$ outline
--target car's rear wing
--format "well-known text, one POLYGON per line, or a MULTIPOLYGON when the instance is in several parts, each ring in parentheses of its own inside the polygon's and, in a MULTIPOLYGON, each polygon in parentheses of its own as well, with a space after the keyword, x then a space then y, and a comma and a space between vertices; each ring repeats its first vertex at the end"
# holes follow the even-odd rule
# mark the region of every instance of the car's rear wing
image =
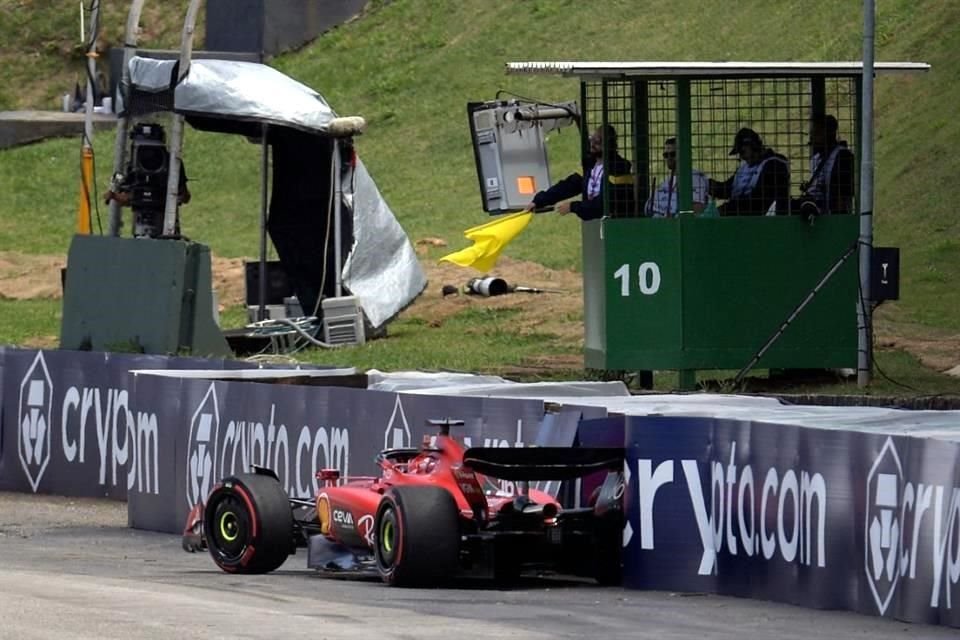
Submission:
POLYGON ((467 450, 462 461, 473 470, 484 475, 509 480, 566 480, 584 476, 597 471, 608 470, 622 470, 624 461, 625 448, 590 448, 544 447, 508 448, 476 447, 467 450))

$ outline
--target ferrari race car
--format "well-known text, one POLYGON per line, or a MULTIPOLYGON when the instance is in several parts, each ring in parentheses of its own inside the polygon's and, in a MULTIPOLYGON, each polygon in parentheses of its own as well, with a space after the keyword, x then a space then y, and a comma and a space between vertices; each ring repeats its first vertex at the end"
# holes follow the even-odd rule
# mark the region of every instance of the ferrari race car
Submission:
POLYGON ((421 448, 386 449, 376 456, 380 477, 339 478, 338 470, 324 469, 315 474, 322 485, 313 501, 288 497, 272 470, 255 467, 253 473, 225 478, 214 487, 205 504, 199 504, 190 512, 183 536, 183 548, 189 552, 207 548, 219 568, 229 573, 265 573, 278 569, 297 548, 308 548, 308 567, 323 570, 375 570, 387 584, 399 586, 438 586, 458 576, 483 576, 510 584, 526 569, 551 570, 563 574, 593 577, 602 584, 619 584, 621 571, 623 449, 531 447, 527 448, 466 448, 449 434, 451 427, 463 426, 463 421, 428 421, 440 431, 435 438, 426 439, 421 448), (528 487, 531 481, 563 481, 606 471, 606 476, 585 507, 566 509, 551 494, 528 487), (503 489, 512 482, 513 491, 503 489))

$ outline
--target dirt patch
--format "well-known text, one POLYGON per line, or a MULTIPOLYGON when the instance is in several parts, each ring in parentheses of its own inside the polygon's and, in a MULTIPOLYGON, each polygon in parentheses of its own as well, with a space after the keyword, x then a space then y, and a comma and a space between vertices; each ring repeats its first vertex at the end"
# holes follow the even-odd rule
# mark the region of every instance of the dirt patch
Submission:
POLYGON ((17 252, 3 251, 0 255, 0 297, 14 300, 60 298, 62 294, 61 270, 66 264, 65 256, 30 255, 17 252))
MULTIPOLYGON (((464 286, 472 278, 482 274, 450 264, 429 262, 423 264, 429 283, 428 288, 403 315, 409 318, 421 318, 433 326, 440 326, 452 316, 471 308, 501 309, 515 309, 521 311, 512 321, 512 327, 519 334, 543 333, 558 336, 572 346, 581 347, 583 339, 582 304, 582 277, 578 272, 553 270, 535 263, 504 258, 499 259, 496 269, 487 275, 502 278, 510 285, 517 285, 545 290, 550 293, 519 293, 490 297, 464 294, 464 286), (443 285, 451 285, 457 288, 458 294, 442 296, 443 285)), ((582 366, 582 358, 579 359, 578 367, 582 366)))
MULTIPOLYGON (((66 256, 31 255, 12 251, 0 251, 0 298, 16 300, 37 299, 57 299, 62 298, 61 270, 66 264, 66 256)), ((245 293, 244 259, 238 258, 222 258, 214 256, 212 262, 214 286, 222 306, 229 306, 243 304, 245 293)))
MULTIPOLYGON (((546 334, 558 337, 575 349, 582 348, 583 338, 581 275, 577 272, 552 270, 535 263, 515 260, 503 257, 490 275, 502 278, 509 284, 544 290, 548 293, 516 293, 492 297, 469 295, 462 292, 469 279, 483 274, 450 264, 424 260, 422 265, 429 281, 428 289, 403 313, 404 317, 421 319, 438 328, 451 317, 468 309, 514 309, 520 312, 511 319, 511 329, 520 334, 546 334), (442 296, 443 285, 451 285, 458 291, 455 295, 442 296)), ((14 300, 37 299, 59 299, 62 295, 59 272, 65 265, 65 257, 36 255, 0 251, 0 297, 14 300)), ((245 259, 212 256, 213 282, 221 310, 243 304, 245 299, 245 259)), ((582 368, 582 356, 545 357, 523 364, 534 372, 582 368)), ((58 341, 54 336, 36 336, 23 346, 35 348, 56 348, 58 341)), ((426 238, 417 243, 419 250, 442 245, 442 239, 426 238)))
POLYGON ((224 258, 213 256, 212 261, 213 285, 218 297, 221 308, 239 305, 243 305, 245 301, 245 275, 244 258, 224 258))
POLYGON ((52 336, 42 335, 40 336, 32 336, 24 339, 21 345, 23 348, 32 349, 48 350, 60 348, 59 347, 60 342, 58 336, 52 336))
MULTIPOLYGON (((582 300, 582 282, 580 273, 569 270, 554 270, 535 263, 502 257, 494 271, 487 275, 503 278, 507 283, 552 291, 548 293, 518 293, 489 298, 462 293, 467 281, 482 274, 450 264, 424 260, 422 264, 429 282, 428 288, 402 316, 409 318, 419 318, 434 326, 440 326, 453 316, 469 309, 512 309, 520 311, 511 320, 511 326, 518 334, 547 334, 559 337, 574 349, 581 349, 583 342, 582 300), (443 285, 452 285, 459 293, 442 296, 443 285)), ((881 309, 875 319, 877 347, 902 349, 916 356, 925 366, 944 372, 960 365, 960 335, 915 324, 897 322, 881 309)), ((59 299, 62 295, 60 272, 66 261, 64 256, 35 255, 0 250, 0 298, 17 300, 34 299, 59 299)), ((217 293, 221 310, 243 304, 245 297, 244 259, 213 256, 212 263, 214 287, 217 293)), ((543 356, 542 362, 525 362, 522 366, 538 370, 582 369, 582 356, 543 356)), ((57 338, 50 336, 37 336, 24 346, 39 348, 56 348, 57 338)), ((440 245, 441 239, 425 238, 417 243, 420 250, 440 245)))
POLYGON ((960 365, 960 335, 912 323, 895 322, 884 314, 878 313, 874 322, 877 347, 901 349, 910 353, 919 359, 925 366, 940 372, 945 372, 960 365))

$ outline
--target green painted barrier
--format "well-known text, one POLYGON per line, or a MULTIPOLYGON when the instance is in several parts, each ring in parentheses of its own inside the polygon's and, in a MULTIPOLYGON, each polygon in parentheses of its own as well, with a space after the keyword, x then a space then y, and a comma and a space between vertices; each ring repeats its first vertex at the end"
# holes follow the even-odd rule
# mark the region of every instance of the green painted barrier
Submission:
MULTIPOLYGON (((687 215, 672 219, 604 219, 583 224, 585 312, 585 366, 611 370, 679 370, 740 369, 748 363, 858 239, 857 216, 823 216, 810 225, 797 216, 702 218, 687 215)), ((851 257, 840 267, 756 365, 760 368, 827 368, 856 366, 858 273, 856 259, 851 257)))
POLYGON ((213 304, 210 250, 204 245, 187 241, 76 235, 72 241, 68 256, 61 331, 61 348, 80 350, 135 352, 155 354, 189 354, 199 356, 231 356, 231 351, 215 322, 213 304))

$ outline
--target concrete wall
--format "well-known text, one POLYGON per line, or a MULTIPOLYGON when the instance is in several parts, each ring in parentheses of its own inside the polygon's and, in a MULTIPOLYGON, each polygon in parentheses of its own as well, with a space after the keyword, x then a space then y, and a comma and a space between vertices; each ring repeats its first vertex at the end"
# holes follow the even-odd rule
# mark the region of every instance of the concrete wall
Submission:
POLYGON ((252 52, 267 57, 302 46, 326 31, 358 15, 367 4, 367 0, 207 0, 205 48, 212 51, 252 52))

